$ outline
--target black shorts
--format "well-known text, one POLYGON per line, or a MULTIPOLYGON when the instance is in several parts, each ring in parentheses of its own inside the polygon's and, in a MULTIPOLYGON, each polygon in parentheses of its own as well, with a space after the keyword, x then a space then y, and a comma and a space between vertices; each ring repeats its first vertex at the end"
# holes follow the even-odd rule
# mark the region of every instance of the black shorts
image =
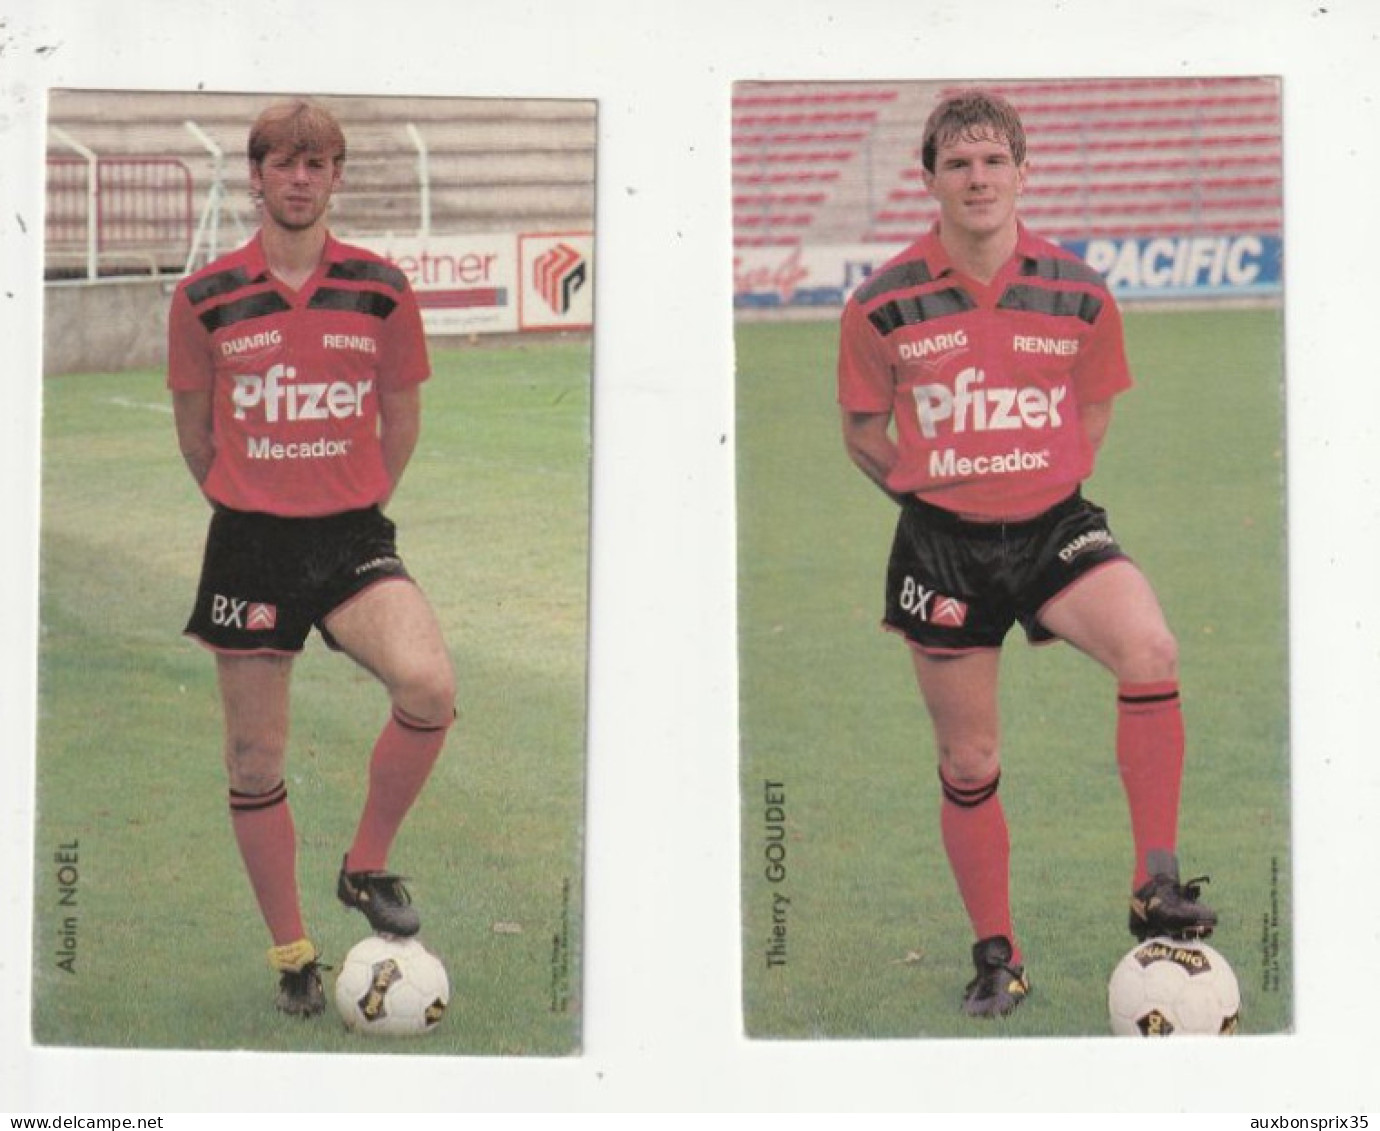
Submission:
POLYGON ((217 506, 211 518, 195 607, 185 631, 217 651, 300 653, 313 625, 320 629, 328 644, 334 645, 323 625, 323 618, 380 579, 409 577, 396 549, 394 524, 375 507, 320 517, 296 518, 237 511, 217 506))
POLYGON ((885 623, 925 651, 952 652, 999 647, 1013 624, 1019 620, 1032 644, 1054 639, 1037 618, 1045 605, 1079 578, 1106 563, 1126 558, 1108 527, 1104 510, 1075 494, 1033 519, 1016 523, 968 522, 948 511, 911 499, 902 506, 888 568, 885 623))

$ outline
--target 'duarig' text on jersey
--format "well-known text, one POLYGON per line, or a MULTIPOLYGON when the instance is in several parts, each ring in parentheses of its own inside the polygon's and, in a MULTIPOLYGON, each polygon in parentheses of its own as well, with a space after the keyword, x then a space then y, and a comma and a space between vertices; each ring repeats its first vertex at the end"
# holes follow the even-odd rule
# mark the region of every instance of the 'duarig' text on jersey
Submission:
POLYGON ((1037 513, 1069 495, 1092 473, 1095 453, 1080 420, 1080 406, 1107 400, 1131 386, 1119 311, 1101 276, 1072 254, 1020 227, 1015 254, 987 286, 954 269, 935 229, 876 271, 852 294, 843 314, 838 371, 839 404, 848 412, 893 415, 899 457, 888 478, 887 488, 962 513, 998 518, 1037 513))
POLYGON ((378 254, 328 238, 319 268, 299 291, 289 288, 271 274, 258 237, 179 283, 170 310, 168 387, 175 391, 211 390, 216 454, 203 488, 209 498, 230 508, 289 516, 315 516, 372 506, 387 496, 389 488, 379 437, 379 395, 418 385, 429 376, 425 339, 416 299, 403 273, 378 254))

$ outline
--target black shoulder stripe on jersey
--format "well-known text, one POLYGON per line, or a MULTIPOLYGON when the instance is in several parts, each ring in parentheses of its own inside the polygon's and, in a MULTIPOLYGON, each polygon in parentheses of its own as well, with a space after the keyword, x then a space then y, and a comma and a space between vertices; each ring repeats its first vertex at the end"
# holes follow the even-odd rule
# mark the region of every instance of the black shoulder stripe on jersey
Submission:
POLYGON ((866 303, 877 297, 890 291, 904 289, 925 284, 933 281, 933 276, 926 262, 922 260, 915 260, 899 264, 868 277, 857 290, 854 297, 858 302, 866 303))
POLYGON ((244 321, 290 310, 290 304, 276 291, 267 291, 205 309, 197 316, 207 330, 212 333, 244 321))
POLYGON ((382 320, 387 318, 397 306, 397 301, 385 294, 375 291, 321 287, 313 294, 308 304, 309 308, 362 313, 382 320))
POLYGON ((944 290, 900 298, 884 304, 869 313, 868 319, 883 336, 888 335, 903 326, 917 324, 975 309, 977 303, 964 290, 955 287, 944 290))
POLYGON ((1051 257, 1026 259, 1021 266, 1020 275, 1028 277, 1034 277, 1056 281, 1071 281, 1090 284, 1102 287, 1106 286, 1103 276, 1094 269, 1082 261, 1051 257))
POLYGON ((390 264, 378 261, 359 259, 349 259, 331 264, 327 273, 328 278, 352 281, 382 283, 401 293, 407 285, 405 274, 399 269, 390 264))
POLYGON ((1057 317, 1073 317, 1090 324, 1095 322, 1103 307, 1103 298, 1085 292, 1056 290, 1028 284, 1011 284, 997 303, 998 309, 1026 311, 1057 317))
POLYGON ((189 284, 186 291, 189 301, 194 305, 199 305, 207 300, 229 294, 235 291, 262 281, 265 277, 252 278, 243 267, 235 267, 221 271, 189 284))

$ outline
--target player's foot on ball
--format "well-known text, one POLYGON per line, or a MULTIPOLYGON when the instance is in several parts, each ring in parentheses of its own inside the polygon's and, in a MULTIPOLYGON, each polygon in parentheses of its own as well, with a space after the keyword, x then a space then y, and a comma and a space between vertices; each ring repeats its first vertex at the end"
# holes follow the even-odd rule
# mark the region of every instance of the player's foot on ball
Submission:
POLYGON ((320 971, 325 968, 314 945, 306 938, 293 943, 269 949, 269 966, 279 972, 279 985, 275 1001, 276 1008, 286 1014, 304 1017, 316 1016, 325 1011, 325 998, 320 971))
POLYGON ((967 985, 962 1008, 967 1016, 979 1018, 995 1018, 1010 1014, 1022 1003, 1031 990, 1023 965, 1013 962, 1013 946, 1005 936, 993 936, 976 942, 971 951, 977 974, 967 985))
POLYGON ((1179 882, 1177 862, 1169 855, 1153 853, 1151 863, 1151 878, 1133 893, 1130 901, 1129 930, 1140 941, 1160 936, 1176 939, 1204 939, 1210 936, 1217 923, 1217 913, 1200 901, 1201 885, 1209 881, 1207 876, 1198 877, 1183 883, 1179 882))
POLYGON ((388 872, 372 871, 349 872, 348 857, 342 863, 337 886, 338 899, 346 906, 360 910, 376 932, 405 937, 417 934, 420 928, 420 916, 411 903, 411 897, 400 876, 388 872))

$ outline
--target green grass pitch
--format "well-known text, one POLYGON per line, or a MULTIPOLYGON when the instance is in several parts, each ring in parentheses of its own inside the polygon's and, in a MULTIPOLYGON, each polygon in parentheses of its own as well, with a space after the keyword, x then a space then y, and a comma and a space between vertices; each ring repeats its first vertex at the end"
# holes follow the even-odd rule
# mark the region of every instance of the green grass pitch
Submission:
MULTIPOLYGON (((1011 826, 1014 914, 1035 990, 1021 1010, 1001 1023, 974 1023, 958 1012, 962 987, 971 975, 969 929, 941 848, 932 738, 903 643, 877 627, 895 508, 850 465, 840 441, 833 375, 838 333, 832 323, 743 323, 737 329, 743 957, 746 1030, 755 1037, 945 1037, 1107 1034, 1106 978, 1133 941, 1124 924, 1131 857, 1129 824, 1113 755, 1114 691, 1110 676, 1065 645, 1032 650, 1018 631, 1008 638, 1003 660, 1004 802, 1011 826)), ((1188 751, 1181 824, 1181 852, 1190 874, 1210 874, 1206 897, 1222 916, 1213 944, 1233 963, 1243 994, 1242 1033, 1278 1032, 1291 1026, 1290 862, 1281 319, 1278 310, 1128 311, 1128 347, 1138 387, 1122 397, 1089 495, 1108 508, 1116 535, 1153 581, 1180 641, 1188 751)))
MULTIPOLYGON (((211 656, 181 634, 194 590, 208 511, 181 462, 160 372, 52 378, 45 383, 33 1033, 40 1045, 562 1056, 579 1046, 589 459, 589 342, 552 340, 526 345, 437 352, 424 394, 423 438, 392 507, 403 556, 438 610, 459 672, 461 720, 393 852, 424 915, 423 940, 446 960, 452 983, 450 1015, 425 1039, 372 1042, 347 1034, 333 1014, 307 1022, 275 1013, 267 938, 237 856, 226 812, 220 717, 211 656)), ((368 932, 364 919, 335 902, 333 880, 362 804, 369 747, 387 715, 386 697, 376 683, 313 637, 295 670, 288 782, 299 834, 299 873, 308 928, 331 963, 368 932)))

